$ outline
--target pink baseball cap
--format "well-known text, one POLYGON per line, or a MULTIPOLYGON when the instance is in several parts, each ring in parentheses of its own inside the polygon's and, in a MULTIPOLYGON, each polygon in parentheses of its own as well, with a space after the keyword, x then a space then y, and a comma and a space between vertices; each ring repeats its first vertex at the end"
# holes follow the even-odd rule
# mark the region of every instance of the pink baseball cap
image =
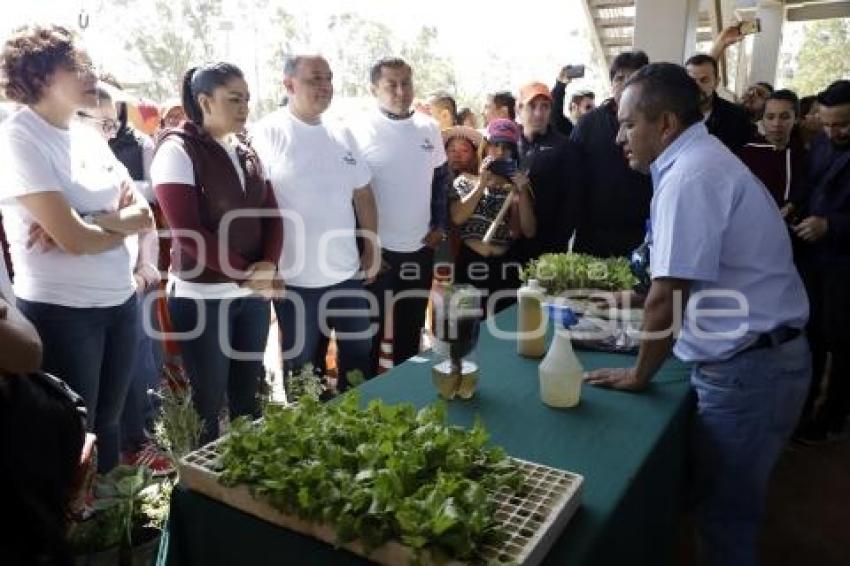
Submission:
POLYGON ((518 144, 520 135, 519 125, 512 120, 504 118, 499 118, 493 120, 488 124, 486 138, 489 143, 507 143, 518 144))

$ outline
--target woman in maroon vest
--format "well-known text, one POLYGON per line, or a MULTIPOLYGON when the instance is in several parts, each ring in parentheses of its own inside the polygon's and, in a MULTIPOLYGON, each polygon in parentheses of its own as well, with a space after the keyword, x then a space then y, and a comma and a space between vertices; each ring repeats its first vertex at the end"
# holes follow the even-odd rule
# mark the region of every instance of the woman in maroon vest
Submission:
POLYGON ((186 368, 193 386, 195 404, 204 423, 202 443, 218 437, 218 416, 227 392, 231 417, 257 414, 257 388, 264 374, 262 360, 269 329, 269 296, 281 286, 276 271, 282 243, 282 225, 278 207, 256 153, 241 136, 248 115, 249 89, 240 70, 231 64, 219 63, 189 70, 183 79, 182 96, 187 118, 179 127, 165 130, 159 138, 150 173, 159 203, 173 233, 169 287, 169 306, 175 331, 181 341, 186 368))

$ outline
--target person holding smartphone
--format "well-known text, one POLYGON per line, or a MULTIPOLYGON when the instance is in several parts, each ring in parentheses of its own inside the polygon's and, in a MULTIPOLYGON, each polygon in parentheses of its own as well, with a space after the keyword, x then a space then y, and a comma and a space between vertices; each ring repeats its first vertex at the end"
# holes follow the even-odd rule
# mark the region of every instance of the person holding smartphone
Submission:
MULTIPOLYGON (((536 235, 537 225, 533 202, 533 192, 527 175, 517 168, 519 126, 509 119, 496 119, 489 124, 483 152, 484 156, 478 176, 463 174, 456 178, 449 196, 451 221, 457 226, 462 244, 455 262, 455 282, 471 285, 491 295, 499 291, 518 288, 519 284, 519 264, 506 261, 508 250, 518 238, 532 238, 536 235)), ((511 300, 502 300, 491 306, 493 313, 511 304, 511 300)))
POLYGON ((585 113, 594 108, 594 94, 589 91, 582 91, 573 95, 568 109, 569 116, 564 113, 566 98, 566 88, 572 80, 585 77, 585 65, 567 65, 561 68, 551 92, 552 104, 549 121, 551 127, 563 135, 569 137, 573 129, 575 121, 585 113), (585 111, 578 112, 579 107, 585 111), (585 101, 589 99, 589 105, 585 101))

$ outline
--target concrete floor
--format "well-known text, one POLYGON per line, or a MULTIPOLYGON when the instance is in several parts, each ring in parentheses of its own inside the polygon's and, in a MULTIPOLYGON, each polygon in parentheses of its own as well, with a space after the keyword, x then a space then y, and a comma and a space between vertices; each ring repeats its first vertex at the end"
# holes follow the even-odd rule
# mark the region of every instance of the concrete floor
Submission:
POLYGON ((787 449, 777 466, 768 496, 767 513, 762 542, 764 566, 800 565, 835 566, 850 566, 850 440, 839 443, 816 447, 792 445, 787 449))
MULTIPOLYGON (((788 447, 777 465, 769 491, 765 523, 762 535, 762 566, 850 566, 850 440, 845 442, 816 447, 810 447, 793 444, 788 447)), ((682 566, 695 566, 694 553, 693 526, 689 517, 684 517, 678 564, 682 566)))

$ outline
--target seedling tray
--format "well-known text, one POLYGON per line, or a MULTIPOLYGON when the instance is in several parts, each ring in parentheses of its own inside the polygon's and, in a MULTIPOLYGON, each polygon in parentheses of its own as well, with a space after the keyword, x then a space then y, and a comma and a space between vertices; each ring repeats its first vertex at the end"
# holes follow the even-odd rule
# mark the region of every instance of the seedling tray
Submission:
MULTIPOLYGON (((522 496, 502 491, 491 494, 497 504, 496 518, 509 537, 498 546, 489 546, 484 549, 484 562, 491 564, 512 564, 535 565, 541 562, 580 504, 583 479, 581 475, 514 458, 525 477, 525 488, 522 496)), ((332 545, 336 545, 336 535, 331 527, 306 521, 280 512, 261 499, 254 497, 246 484, 227 488, 219 482, 218 460, 220 439, 184 457, 180 462, 180 481, 185 487, 276 525, 316 538, 332 545)), ((379 564, 394 566, 417 563, 412 549, 396 542, 389 542, 368 554, 357 541, 340 546, 351 552, 379 564)), ((419 563, 427 565, 436 563, 427 554, 419 557, 419 563)))

